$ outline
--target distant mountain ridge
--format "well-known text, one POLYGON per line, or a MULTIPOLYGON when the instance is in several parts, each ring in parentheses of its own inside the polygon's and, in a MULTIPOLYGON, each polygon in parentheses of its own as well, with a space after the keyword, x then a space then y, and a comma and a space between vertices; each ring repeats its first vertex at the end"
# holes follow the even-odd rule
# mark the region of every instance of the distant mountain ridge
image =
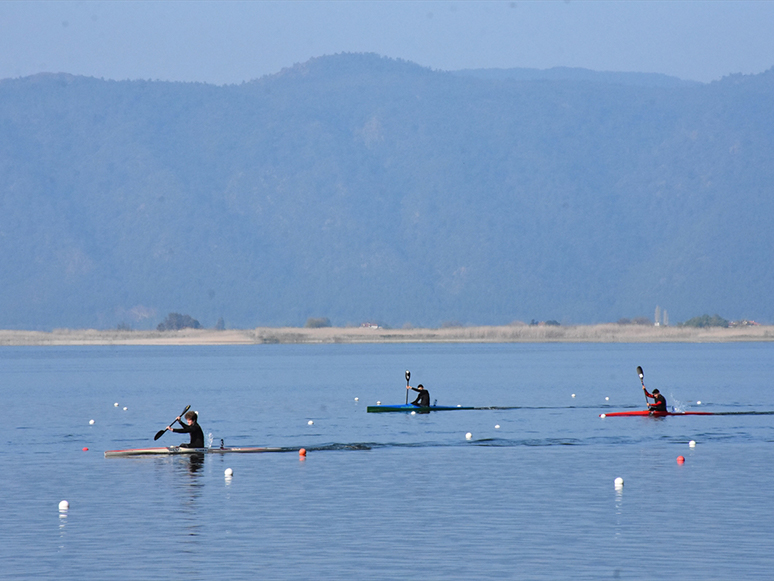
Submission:
POLYGON ((336 325, 375 321, 390 325, 490 324, 553 319, 566 323, 591 323, 652 315, 657 304, 668 311, 672 323, 705 313, 774 322, 771 214, 774 209, 774 115, 774 69, 758 75, 734 75, 710 84, 644 84, 617 82, 593 74, 584 79, 526 80, 483 78, 478 74, 437 71, 371 54, 344 54, 314 59, 238 87, 143 81, 109 81, 66 75, 42 75, 0 82, 0 328, 115 327, 154 328, 170 311, 187 314, 212 327, 221 316, 226 326, 301 325, 310 317, 327 317, 336 325))
POLYGON ((549 69, 515 68, 464 69, 451 71, 455 74, 489 80, 500 80, 533 81, 537 80, 560 81, 585 81, 599 83, 617 84, 631 86, 673 88, 697 86, 703 84, 697 81, 684 80, 676 77, 657 73, 617 72, 607 71, 595 71, 583 68, 563 67, 554 67, 549 69))

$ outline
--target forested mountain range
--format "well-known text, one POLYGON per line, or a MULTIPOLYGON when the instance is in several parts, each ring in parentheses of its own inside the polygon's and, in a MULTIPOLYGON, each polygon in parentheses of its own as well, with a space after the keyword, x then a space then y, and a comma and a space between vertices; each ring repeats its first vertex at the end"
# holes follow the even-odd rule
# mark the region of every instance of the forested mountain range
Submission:
POLYGON ((755 75, 733 75, 705 85, 657 76, 558 70, 541 75, 514 71, 437 71, 371 54, 342 54, 317 58, 248 83, 228 86, 152 81, 110 81, 57 73, 0 81, 0 328, 115 327, 154 328, 170 311, 188 314, 210 327, 222 316, 226 326, 301 325, 310 317, 328 317, 335 326, 373 321, 389 325, 493 324, 552 319, 565 323, 594 323, 648 315, 659 305, 674 323, 703 313, 773 322, 774 250, 774 69, 755 75))

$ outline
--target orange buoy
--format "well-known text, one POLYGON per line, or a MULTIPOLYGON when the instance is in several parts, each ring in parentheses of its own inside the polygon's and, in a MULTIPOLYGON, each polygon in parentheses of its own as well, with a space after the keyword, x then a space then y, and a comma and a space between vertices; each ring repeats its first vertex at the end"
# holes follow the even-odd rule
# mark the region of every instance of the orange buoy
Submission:
POLYGON ((302 456, 306 456, 307 453, 305 449, 303 448, 302 447, 299 451, 299 455, 302 456))
POLYGON ((81 450, 86 451, 90 450, 89 449, 88 447, 85 447, 81 450))
POLYGON ((682 464, 685 462, 685 458, 682 456, 678 456, 676 460, 678 464, 682 464))

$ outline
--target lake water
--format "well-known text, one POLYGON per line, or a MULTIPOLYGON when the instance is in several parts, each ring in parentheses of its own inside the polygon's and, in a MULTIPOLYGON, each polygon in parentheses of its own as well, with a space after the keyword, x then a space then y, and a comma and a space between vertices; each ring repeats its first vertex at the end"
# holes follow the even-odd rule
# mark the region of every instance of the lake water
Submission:
POLYGON ((200 580, 659 579, 691 580, 774 579, 774 414, 774 367, 774 343, 721 344, 283 345, 196 347, 0 347, 0 389, 4 411, 0 479, 0 579, 77 580, 181 578, 200 580), (155 444, 152 437, 189 404, 200 413, 200 424, 216 445, 284 447, 282 453, 187 457, 104 458, 104 450, 178 444, 186 437, 168 432, 155 444), (442 412, 423 415, 366 413, 366 405, 405 403, 404 370, 412 370, 412 386, 422 382, 439 404, 509 408, 442 412), (648 389, 659 388, 678 409, 723 412, 715 416, 600 418, 602 412, 645 408, 636 366, 643 366, 648 389), (58 503, 66 498, 70 509, 60 513, 58 503), (301 446, 310 451, 303 461, 296 450, 301 446), (623 489, 613 487, 616 476, 625 480, 623 489))

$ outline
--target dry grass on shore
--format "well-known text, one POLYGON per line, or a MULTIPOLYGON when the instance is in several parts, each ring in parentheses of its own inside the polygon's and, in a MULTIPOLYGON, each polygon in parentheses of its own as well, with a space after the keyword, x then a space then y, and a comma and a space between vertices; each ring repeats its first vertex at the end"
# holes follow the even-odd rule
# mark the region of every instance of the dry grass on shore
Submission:
POLYGON ((253 329, 216 331, 212 330, 152 331, 84 330, 60 329, 51 332, 0 330, 0 346, 93 345, 201 345, 359 343, 499 343, 519 342, 528 343, 550 342, 589 343, 707 342, 774 341, 774 326, 755 326, 735 328, 656 327, 643 325, 602 324, 582 326, 530 326, 522 325, 461 327, 437 329, 378 329, 354 327, 296 328, 277 328, 261 327, 253 329))

